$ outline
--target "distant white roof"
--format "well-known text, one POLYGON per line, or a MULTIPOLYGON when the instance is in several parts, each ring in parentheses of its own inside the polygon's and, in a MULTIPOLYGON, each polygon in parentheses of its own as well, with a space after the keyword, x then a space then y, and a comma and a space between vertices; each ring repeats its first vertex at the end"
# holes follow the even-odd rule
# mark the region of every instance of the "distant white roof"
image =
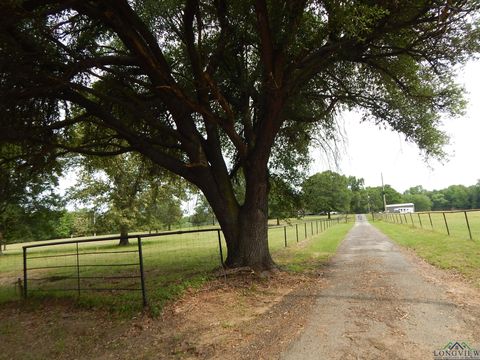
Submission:
POLYGON ((389 204, 385 206, 387 207, 399 207, 414 206, 414 203, 403 203, 401 204, 389 204))

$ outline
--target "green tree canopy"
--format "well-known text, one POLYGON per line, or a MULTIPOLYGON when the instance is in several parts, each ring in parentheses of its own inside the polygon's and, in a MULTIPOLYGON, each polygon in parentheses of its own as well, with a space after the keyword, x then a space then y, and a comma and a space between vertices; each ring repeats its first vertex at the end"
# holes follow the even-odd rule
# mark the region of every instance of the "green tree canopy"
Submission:
POLYGON ((279 177, 273 177, 270 182, 271 188, 269 196, 269 217, 277 219, 277 225, 279 225, 280 218, 281 219, 297 218, 301 209, 301 193, 293 187, 290 183, 285 181, 279 177))
POLYGON ((415 207, 415 211, 417 212, 424 211, 430 211, 432 208, 432 202, 430 198, 425 194, 420 194, 416 193, 418 194, 405 194, 403 197, 403 202, 408 203, 413 203, 415 207))
POLYGON ((327 213, 329 218, 332 211, 343 212, 348 212, 350 208, 350 204, 351 194, 348 187, 348 179, 344 176, 332 171, 326 171, 324 172, 315 174, 307 179, 303 185, 303 198, 306 209, 307 212, 316 214, 323 213, 327 213))
POLYGON ((42 154, 41 147, 30 147, 29 150, 35 152, 29 157, 36 160, 31 162, 25 161, 25 150, 21 146, 4 143, 0 143, 0 254, 3 241, 11 241, 19 239, 30 240, 46 239, 55 237, 54 218, 61 216, 62 203, 54 191, 57 184, 60 170, 60 163, 47 154, 42 154), (49 215, 53 220, 48 220, 49 215))
POLYGON ((334 117, 346 108, 361 111, 365 119, 387 126, 403 134, 427 155, 441 156, 446 137, 438 128, 440 116, 456 116, 462 109, 461 89, 454 83, 453 67, 467 60, 478 48, 478 0, 426 1, 380 1, 252 0, 227 1, 115 0, 16 0, 0 2, 0 141, 21 144, 41 144, 53 154, 72 152, 104 156, 130 152, 140 153, 158 165, 188 180, 203 192, 221 224, 228 247, 227 265, 269 268, 273 265, 268 249, 267 234, 269 174, 274 173, 287 177, 296 171, 296 163, 305 159, 311 141, 333 139, 336 132, 334 117), (242 202, 237 198, 233 182, 240 169, 245 180, 242 202))
POLYGON ((130 228, 141 227, 142 223, 151 229, 159 226, 158 222, 165 225, 169 228, 183 216, 180 207, 181 200, 185 198, 185 189, 181 185, 179 181, 163 173, 158 167, 137 154, 122 154, 110 157, 81 157, 78 162, 81 166, 77 169, 80 173, 76 184, 69 189, 69 198, 91 209, 98 214, 106 212, 109 218, 116 226, 121 236, 121 244, 128 244, 127 236, 130 228))

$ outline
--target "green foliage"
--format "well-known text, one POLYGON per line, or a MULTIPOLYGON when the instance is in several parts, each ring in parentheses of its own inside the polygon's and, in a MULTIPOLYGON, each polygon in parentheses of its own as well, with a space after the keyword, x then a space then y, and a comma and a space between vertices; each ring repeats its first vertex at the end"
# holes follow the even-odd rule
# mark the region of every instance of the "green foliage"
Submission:
POLYGON ((413 203, 415 207, 415 211, 417 212, 422 211, 430 211, 432 208, 432 202, 430 198, 425 194, 407 194, 403 196, 403 200, 402 201, 406 203, 413 203))
POLYGON ((193 215, 191 215, 190 220, 191 224, 195 226, 208 225, 215 225, 215 216, 212 210, 205 197, 199 194, 193 215))
MULTIPOLYGON (((62 204, 58 196, 54 193, 54 189, 57 184, 59 171, 61 164, 48 156, 30 155, 36 159, 34 163, 29 163, 22 160, 24 149, 20 146, 1 143, 0 148, 0 243, 44 239, 49 239, 58 235, 56 227, 62 214, 61 209, 62 204)), ((40 151, 39 147, 32 150, 35 151, 40 151)))
POLYGON ((303 185, 303 199, 307 212, 312 213, 320 213, 324 212, 329 214, 334 211, 348 212, 350 207, 350 199, 351 195, 348 188, 348 179, 344 176, 331 171, 326 171, 324 172, 315 174, 307 179, 303 185))
MULTIPOLYGON (((345 109, 361 111, 364 119, 397 131, 419 146, 425 156, 442 157, 446 136, 440 129, 440 118, 460 115, 464 107, 462 91, 455 83, 454 67, 465 62, 479 50, 478 0, 424 1, 326 1, 320 2, 298 1, 184 1, 123 0, 111 1, 35 1, 19 0, 0 2, 0 141, 21 146, 23 159, 32 162, 69 153, 106 157, 127 153, 138 153, 153 163, 189 181, 202 191, 222 224, 242 224, 242 205, 265 213, 268 199, 257 190, 267 188, 269 173, 292 183, 298 172, 304 172, 309 145, 317 144, 326 149, 332 148, 338 135, 336 120, 345 109), (234 183, 241 172, 245 182, 234 183), (22 151, 30 147, 38 151, 22 151)), ((131 226, 140 207, 129 200, 132 183, 125 182, 123 200, 110 198, 112 214, 121 227, 131 226)), ((233 245, 265 240, 265 232, 259 232, 262 239, 242 238, 243 229, 225 229, 233 245)), ((347 200, 341 199, 335 207, 347 209, 347 200)), ((262 217, 260 225, 266 228, 266 217, 262 217)))
POLYGON ((271 177, 270 181, 269 206, 269 218, 276 218, 278 223, 280 219, 286 219, 298 217, 301 210, 301 194, 293 188, 291 184, 278 177, 271 177))
POLYGON ((137 229, 145 228, 150 231, 165 228, 170 229, 172 225, 178 223, 183 214, 180 207, 182 199, 185 199, 185 189, 181 182, 163 173, 150 162, 136 154, 124 154, 113 157, 102 158, 84 157, 78 161, 83 166, 77 170, 80 171, 79 181, 69 189, 69 198, 92 210, 78 213, 76 217, 76 232, 81 233, 81 226, 85 227, 83 232, 98 231, 105 232, 109 229, 116 228, 115 232, 127 233, 129 229, 137 229), (92 229, 94 216, 97 223, 92 229))

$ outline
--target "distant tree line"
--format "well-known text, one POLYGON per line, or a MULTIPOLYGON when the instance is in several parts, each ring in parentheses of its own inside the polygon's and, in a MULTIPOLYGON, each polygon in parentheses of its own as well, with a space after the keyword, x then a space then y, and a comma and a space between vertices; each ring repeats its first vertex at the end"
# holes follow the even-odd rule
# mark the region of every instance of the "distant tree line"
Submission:
MULTIPOLYGON (((124 241, 130 231, 158 232, 180 227, 219 225, 215 215, 206 198, 177 178, 172 177, 144 159, 130 154, 123 154, 112 158, 100 158, 78 157, 66 160, 62 165, 56 162, 46 176, 45 167, 40 170, 24 168, 24 163, 11 164, 9 169, 4 163, 0 168, 0 244, 106 234, 120 234, 124 241), (73 167, 77 174, 77 181, 67 191, 63 199, 55 192, 60 174, 68 166, 73 167), (185 215, 181 205, 193 196, 197 198, 193 212, 185 215), (75 209, 67 208, 68 203, 76 205, 75 209)), ((480 180, 473 186, 452 185, 444 189, 429 191, 420 186, 411 187, 402 194, 389 185, 373 187, 366 187, 362 178, 341 175, 331 170, 309 176, 302 182, 293 183, 290 179, 270 176, 269 217, 277 220, 301 217, 309 214, 362 213, 383 211, 383 192, 388 204, 408 202, 414 203, 416 211, 467 209, 480 208, 480 180)), ((3 152, 15 153, 15 149, 2 147, 3 152)))
POLYGON ((351 176, 345 176, 332 171, 327 171, 310 176, 305 180, 300 188, 295 189, 284 183, 273 183, 270 199, 270 216, 277 219, 301 216, 308 214, 325 214, 329 216, 333 213, 357 213, 378 212, 384 210, 383 193, 387 204, 400 203, 415 203, 415 211, 431 211, 465 209, 480 209, 480 180, 473 186, 452 185, 444 189, 429 191, 420 186, 414 186, 401 193, 389 185, 373 187, 365 187, 364 179, 351 176))

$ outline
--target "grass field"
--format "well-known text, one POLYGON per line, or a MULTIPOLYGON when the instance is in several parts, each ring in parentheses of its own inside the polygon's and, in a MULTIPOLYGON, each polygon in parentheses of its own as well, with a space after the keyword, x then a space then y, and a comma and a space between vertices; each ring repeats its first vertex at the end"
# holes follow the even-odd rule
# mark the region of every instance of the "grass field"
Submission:
MULTIPOLYGON (((28 283, 29 297, 41 298, 46 296, 51 297, 77 296, 77 270, 77 260, 81 265, 81 286, 83 290, 78 301, 85 306, 102 307, 129 314, 141 309, 141 297, 138 264, 138 257, 136 240, 132 238, 130 246, 119 248, 116 244, 117 240, 92 243, 80 243, 77 256, 76 244, 31 248, 28 257, 29 279, 28 283), (88 289, 113 289, 111 288, 138 289, 134 291, 84 291, 88 289), (54 269, 41 269, 52 266, 62 266, 54 269), (57 291, 61 289, 72 289, 72 291, 57 291), (105 267, 106 263, 115 266, 105 267), (44 292, 45 289, 56 290, 44 292), (132 278, 118 278, 128 276, 132 278), (133 265, 118 266, 121 264, 133 265)), ((199 286, 207 280, 215 268, 221 268, 218 246, 218 233, 214 232, 206 232, 143 238, 142 242, 147 294, 150 307, 154 313, 158 311, 165 302, 181 293, 185 288, 199 286)), ((302 241, 305 237, 317 239, 317 230, 320 235, 319 239, 326 234, 334 238, 339 230, 334 230, 351 226, 350 224, 340 224, 327 229, 324 222, 316 221, 322 218, 308 218, 309 222, 301 222, 295 221, 284 223, 279 227, 273 226, 269 227, 269 245, 275 259, 285 247, 285 234, 289 248, 293 248, 297 240, 302 241)), ((9 245, 7 252, 0 259, 0 303, 20 298, 20 287, 15 285, 18 278, 23 278, 22 244, 9 245)), ((331 252, 334 240, 329 238, 323 245, 328 247, 318 259, 324 259, 331 252)), ((298 267, 304 254, 299 253, 292 260, 298 267)), ((222 238, 223 252, 226 256, 225 244, 222 238)), ((279 263, 286 259, 284 255, 280 255, 279 263)))
MULTIPOLYGON (((476 240, 469 240, 464 237, 464 233, 458 231, 461 235, 459 236, 455 235, 449 236, 442 233, 414 228, 410 225, 401 225, 389 223, 381 221, 371 223, 399 244, 412 249, 420 256, 432 264, 440 268, 454 270, 460 273, 473 282, 476 286, 480 287, 480 241, 476 240)), ((460 230, 460 218, 455 218, 459 221, 458 226, 460 230)))
MULTIPOLYGON (((415 227, 447 234, 448 230, 452 236, 454 236, 466 239, 470 239, 470 235, 468 230, 467 221, 464 212, 432 212, 428 213, 398 214, 390 214, 389 221, 394 221, 401 224, 407 224, 415 227)), ((466 212, 471 233, 473 239, 480 240, 480 211, 468 211, 466 212)))

